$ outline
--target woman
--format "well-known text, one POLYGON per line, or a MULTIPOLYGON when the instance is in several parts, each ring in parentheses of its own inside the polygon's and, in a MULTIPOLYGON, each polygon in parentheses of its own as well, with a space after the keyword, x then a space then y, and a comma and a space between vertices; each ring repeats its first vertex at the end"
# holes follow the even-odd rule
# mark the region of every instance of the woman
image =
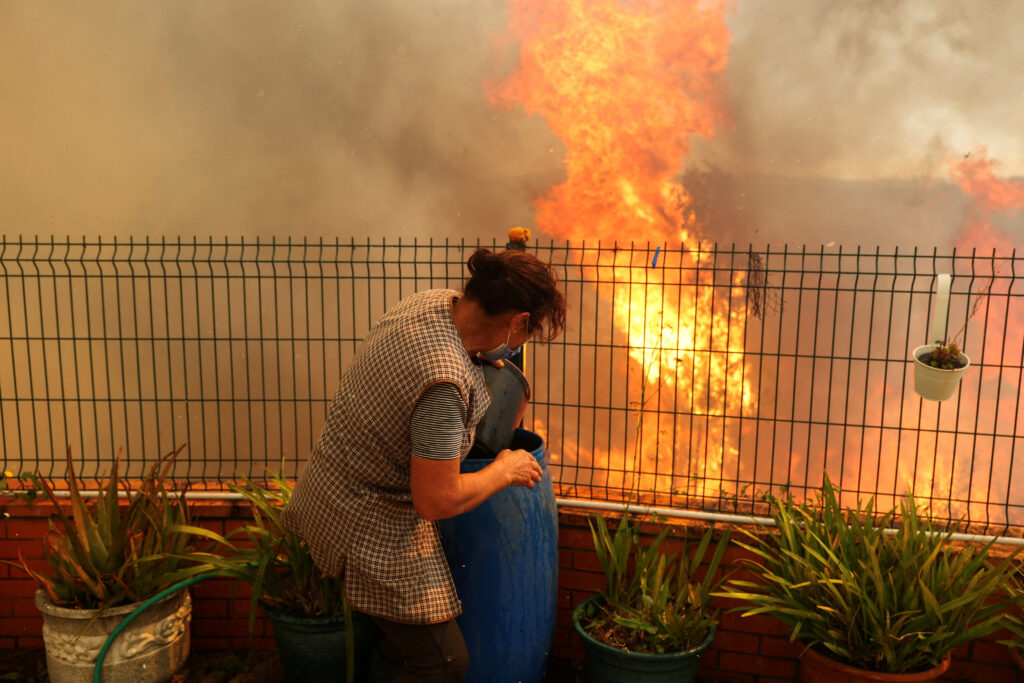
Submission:
POLYGON ((475 473, 460 473, 460 462, 471 448, 475 427, 492 402, 479 366, 483 361, 499 365, 538 332, 550 341, 564 329, 565 305, 553 269, 522 249, 496 253, 480 248, 467 261, 470 276, 461 294, 453 290, 431 290, 414 294, 399 303, 375 324, 341 381, 330 408, 328 418, 282 518, 287 528, 307 540, 318 568, 335 577, 344 574, 346 597, 354 608, 370 615, 386 635, 381 652, 400 670, 395 681, 459 681, 468 667, 468 652, 455 620, 462 610, 444 556, 434 521, 467 512, 508 486, 533 487, 541 478, 542 469, 530 452, 504 449, 489 466, 475 473))

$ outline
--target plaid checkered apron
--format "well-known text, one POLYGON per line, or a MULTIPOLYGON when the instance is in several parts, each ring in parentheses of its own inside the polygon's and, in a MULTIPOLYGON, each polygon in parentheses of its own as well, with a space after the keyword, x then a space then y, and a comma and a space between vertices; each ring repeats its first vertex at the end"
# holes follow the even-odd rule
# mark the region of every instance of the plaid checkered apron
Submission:
POLYGON ((326 422, 281 519, 287 529, 306 539, 318 567, 333 576, 344 574, 346 597, 355 609, 396 621, 420 624, 439 623, 461 614, 461 608, 441 546, 436 523, 422 519, 411 504, 410 468, 411 448, 409 429, 413 407, 428 387, 444 380, 458 386, 466 406, 467 417, 463 443, 463 458, 470 448, 474 429, 492 401, 479 368, 469 359, 451 317, 452 290, 428 290, 404 299, 375 324, 341 381, 331 405, 326 422))

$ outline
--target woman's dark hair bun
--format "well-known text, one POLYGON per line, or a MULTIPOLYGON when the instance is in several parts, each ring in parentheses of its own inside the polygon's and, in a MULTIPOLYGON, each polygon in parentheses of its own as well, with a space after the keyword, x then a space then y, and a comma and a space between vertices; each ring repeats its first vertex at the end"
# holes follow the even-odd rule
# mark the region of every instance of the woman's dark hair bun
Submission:
POLYGON ((531 333, 540 328, 546 328, 546 337, 551 340, 565 328, 565 300, 558 288, 558 279, 553 267, 523 250, 507 250, 503 252, 494 252, 482 248, 476 250, 466 262, 470 277, 464 285, 464 295, 478 302, 488 315, 497 315, 510 311, 524 311, 530 313, 529 327, 531 333))
POLYGON ((477 275, 486 276, 495 276, 500 274, 504 267, 504 263, 501 257, 497 254, 487 249, 479 249, 471 255, 467 263, 468 270, 471 276, 477 275))

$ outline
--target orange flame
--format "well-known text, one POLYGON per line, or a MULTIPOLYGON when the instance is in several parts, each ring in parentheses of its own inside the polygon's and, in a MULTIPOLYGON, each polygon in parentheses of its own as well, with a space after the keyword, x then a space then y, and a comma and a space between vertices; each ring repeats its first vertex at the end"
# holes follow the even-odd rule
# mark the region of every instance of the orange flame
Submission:
POLYGON ((695 310, 710 311, 722 287, 703 274, 694 282, 679 281, 679 273, 692 273, 703 258, 676 246, 687 242, 696 228, 688 192, 675 181, 694 134, 711 137, 722 116, 718 75, 725 66, 730 35, 725 23, 726 3, 691 0, 512 0, 511 33, 521 44, 519 70, 490 91, 495 104, 524 107, 529 114, 541 114, 566 147, 566 180, 535 202, 537 226, 552 237, 609 243, 627 240, 665 245, 664 259, 675 259, 675 269, 657 268, 646 262, 623 262, 620 253, 604 252, 598 262, 601 297, 614 302, 616 328, 627 331, 629 351, 639 378, 639 398, 624 398, 638 418, 632 432, 637 445, 632 458, 624 453, 603 453, 597 446, 585 455, 580 444, 568 445, 566 452, 595 459, 603 469, 620 472, 619 485, 630 490, 678 491, 691 494, 717 493, 721 486, 721 463, 738 452, 724 429, 724 417, 753 404, 742 361, 743 313, 693 315, 695 310), (692 416, 687 422, 663 417, 667 409, 692 416), (695 429, 693 415, 703 419, 695 429))
POLYGON ((975 248, 980 253, 996 251, 1008 254, 1013 250, 1014 246, 1009 237, 992 229, 991 220, 995 214, 1024 210, 1024 183, 1002 179, 996 176, 992 161, 988 159, 985 150, 981 148, 974 159, 967 158, 959 162, 947 161, 953 178, 973 201, 968 225, 957 241, 957 247, 975 248))
POLYGON ((491 91, 496 104, 521 105, 531 114, 541 114, 566 147, 566 180, 537 202, 537 225, 551 236, 576 240, 644 239, 659 243, 685 241, 690 222, 689 197, 682 185, 672 182, 689 150, 691 134, 711 136, 720 117, 717 74, 725 67, 729 37, 721 2, 639 0, 627 4, 614 0, 513 0, 510 31, 521 42, 519 70, 491 91))

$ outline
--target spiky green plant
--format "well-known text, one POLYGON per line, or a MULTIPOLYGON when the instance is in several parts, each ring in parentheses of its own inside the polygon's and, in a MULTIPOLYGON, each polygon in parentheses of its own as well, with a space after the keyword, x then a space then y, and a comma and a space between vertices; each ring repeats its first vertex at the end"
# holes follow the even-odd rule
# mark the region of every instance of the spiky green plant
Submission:
POLYGON ((315 566, 308 544, 300 537, 285 529, 281 521, 281 512, 291 498, 293 487, 282 475, 268 470, 268 486, 264 487, 242 475, 243 485, 227 484, 232 491, 243 496, 250 506, 255 522, 241 526, 224 537, 210 530, 194 527, 182 528, 185 532, 214 541, 214 547, 180 556, 191 565, 180 571, 177 577, 183 580, 199 574, 229 578, 246 583, 252 588, 248 631, 253 634, 259 603, 283 613, 311 617, 322 616, 343 617, 345 621, 346 663, 346 681, 354 681, 355 646, 352 612, 343 594, 343 578, 329 576, 315 566))
POLYGON ((207 573, 239 580, 251 586, 253 590, 250 618, 250 629, 254 624, 258 603, 263 603, 282 613, 306 616, 342 616, 347 608, 343 593, 343 579, 330 577, 315 567, 309 547, 303 539, 284 528, 281 522, 281 512, 290 499, 293 487, 280 473, 268 472, 269 486, 264 487, 242 475, 243 485, 227 484, 232 491, 243 496, 250 506, 254 519, 253 523, 244 525, 223 536, 202 528, 189 527, 182 530, 214 541, 215 546, 181 556, 191 564, 179 573, 179 579, 207 573))
POLYGON ((921 517, 912 494, 902 498, 897 519, 896 508, 878 517, 871 501, 846 510, 841 507, 837 491, 827 476, 816 502, 796 503, 791 495, 769 499, 774 505, 775 534, 758 534, 743 530, 754 542, 738 543, 760 559, 747 562, 761 581, 731 580, 718 595, 747 602, 742 615, 770 614, 791 628, 791 637, 847 665, 876 672, 905 673, 935 668, 958 644, 994 633, 1004 624, 1002 612, 1021 599, 1004 594, 1018 550, 998 562, 990 557, 994 541, 979 546, 951 547, 950 533, 935 532, 929 519, 921 517))
POLYGON ((709 609, 711 593, 721 584, 718 569, 728 544, 728 530, 718 541, 702 579, 698 579, 702 563, 712 543, 713 529, 708 529, 692 553, 687 543, 679 555, 664 553, 661 547, 668 533, 667 527, 648 545, 642 544, 638 525, 632 521, 628 513, 622 516, 613 535, 600 513, 590 525, 595 548, 606 579, 606 589, 602 591, 603 605, 589 604, 589 610, 582 615, 582 625, 592 637, 615 647, 635 652, 662 653, 686 651, 702 643, 716 619, 709 609))
POLYGON ((43 554, 52 571, 35 571, 22 556, 19 563, 8 563, 23 570, 38 581, 54 603, 63 607, 91 609, 112 607, 148 599, 175 582, 175 576, 188 562, 177 557, 189 549, 191 535, 184 531, 189 519, 183 490, 172 496, 165 483, 171 468, 182 447, 155 462, 136 489, 119 477, 119 455, 96 500, 86 503, 81 491, 70 449, 67 456, 67 474, 71 515, 66 513, 50 481, 37 474, 25 476, 33 485, 18 494, 30 501, 41 491, 53 507, 49 532, 43 537, 43 554), (118 495, 121 488, 127 492, 127 504, 122 506, 118 495))
MULTIPOLYGON (((1004 625, 1011 636, 998 641, 1020 653, 1024 653, 1024 613, 1019 604, 1010 609, 1004 614, 1005 620, 1004 625)), ((1006 594, 1024 601, 1024 564, 1017 562, 1013 574, 1005 588, 1006 594)))

